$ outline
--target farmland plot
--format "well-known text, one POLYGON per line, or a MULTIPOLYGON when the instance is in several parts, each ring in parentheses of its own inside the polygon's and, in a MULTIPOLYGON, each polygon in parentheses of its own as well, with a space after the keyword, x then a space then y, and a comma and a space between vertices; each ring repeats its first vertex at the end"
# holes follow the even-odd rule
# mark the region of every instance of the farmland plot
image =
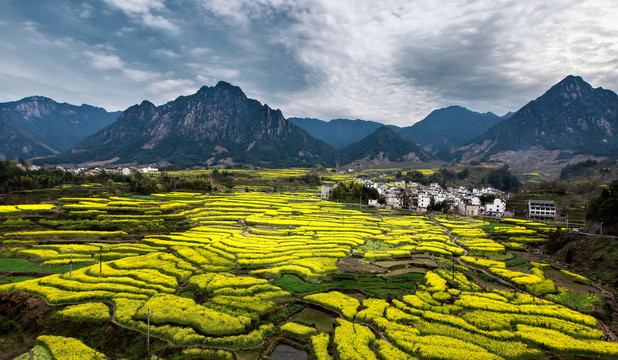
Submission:
MULTIPOLYGON (((618 345, 598 340, 603 335, 602 326, 594 317, 550 300, 559 294, 542 263, 519 269, 510 268, 505 260, 512 249, 505 245, 524 237, 542 239, 545 229, 537 225, 505 224, 486 231, 485 221, 458 217, 403 216, 388 212, 370 213, 303 194, 236 193, 230 194, 166 193, 148 197, 64 198, 52 206, 58 214, 48 216, 51 207, 2 207, 2 219, 16 222, 23 217, 39 230, 3 231, 1 239, 14 256, 47 266, 69 265, 70 271, 0 286, 0 293, 18 291, 38 295, 57 308, 58 316, 78 322, 111 322, 158 339, 158 352, 170 344, 181 348, 181 355, 231 359, 250 349, 265 351, 282 338, 304 346, 315 359, 514 359, 544 358, 551 354, 618 358, 618 345), (387 272, 379 276, 374 271, 341 274, 336 263, 349 257, 387 272), (471 280, 473 273, 509 285, 510 291, 488 289, 471 280), (320 327, 293 319, 304 309, 320 314, 320 327), (105 222, 116 225, 108 230, 90 230, 86 227, 105 222), (187 231, 169 231, 175 222, 187 224, 187 231), (36 212, 39 217, 30 219, 23 212, 36 212), (401 271, 414 266, 415 272, 401 271), (332 324, 322 323, 331 316, 332 324)), ((58 338, 42 337, 39 343, 56 357, 58 338)), ((75 342, 76 351, 89 351, 88 340, 75 342)), ((563 273, 580 282, 586 282, 579 274, 563 273)))

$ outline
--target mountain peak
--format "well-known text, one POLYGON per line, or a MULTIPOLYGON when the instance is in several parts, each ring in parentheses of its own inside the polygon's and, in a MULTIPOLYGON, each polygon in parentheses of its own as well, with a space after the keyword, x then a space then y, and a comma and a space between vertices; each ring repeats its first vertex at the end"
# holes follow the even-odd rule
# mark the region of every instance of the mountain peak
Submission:
POLYGON ((55 102, 54 100, 43 96, 35 95, 36 96, 32 96, 21 99, 19 102, 38 101, 55 102))
POLYGON ((549 150, 568 150, 575 153, 603 156, 615 156, 618 150, 618 97, 614 92, 600 88, 595 89, 579 76, 570 75, 553 86, 541 96, 525 105, 512 116, 498 124, 463 149, 466 153, 464 158, 470 159, 491 156, 506 151, 549 150))
POLYGON ((250 164, 273 167, 322 165, 331 166, 335 164, 335 151, 285 119, 279 110, 273 110, 256 100, 248 99, 239 87, 222 81, 212 87, 203 86, 196 94, 182 96, 161 106, 155 107, 152 103, 145 101, 124 111, 118 121, 77 144, 76 148, 85 150, 78 153, 68 152, 48 161, 64 163, 78 163, 116 158, 116 164, 141 163, 164 163, 182 166, 233 166, 237 164, 250 164))
POLYGON ((561 81, 548 90, 546 94, 557 94, 561 97, 569 101, 577 100, 588 96, 594 92, 594 88, 590 84, 583 80, 583 78, 579 76, 569 75, 561 81))
POLYGON ((344 163, 348 163, 358 160, 380 161, 387 160, 392 162, 395 161, 399 162, 408 160, 417 161, 429 161, 427 155, 412 142, 404 139, 392 129, 386 126, 381 126, 372 133, 357 142, 351 144, 342 150, 344 163))

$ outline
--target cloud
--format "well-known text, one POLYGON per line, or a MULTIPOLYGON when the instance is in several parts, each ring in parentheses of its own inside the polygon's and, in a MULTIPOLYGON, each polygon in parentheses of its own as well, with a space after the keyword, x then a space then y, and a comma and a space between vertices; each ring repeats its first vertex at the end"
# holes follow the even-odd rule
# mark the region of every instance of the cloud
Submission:
POLYGON ((104 0, 104 2, 113 8, 120 10, 132 19, 140 21, 143 25, 151 28, 165 30, 173 34, 179 33, 180 28, 174 23, 159 13, 166 13, 166 8, 163 2, 159 0, 104 0))
POLYGON ((70 88, 72 97, 84 95, 100 104, 116 104, 115 109, 145 99, 163 102, 197 89, 199 85, 213 85, 222 79, 240 86, 246 94, 283 111, 286 116, 305 116, 323 118, 358 118, 407 125, 422 119, 434 109, 451 105, 461 105, 473 110, 500 113, 520 108, 569 74, 580 75, 594 86, 618 90, 618 22, 618 7, 613 0, 514 1, 416 0, 357 1, 352 0, 207 0, 180 2, 157 0, 104 0, 102 5, 75 0, 71 2, 73 12, 60 7, 36 18, 25 2, 14 1, 0 7, 5 15, 1 20, 18 26, 1 27, 0 41, 3 51, 2 62, 21 69, 6 78, 5 88, 15 88, 21 94, 39 93, 42 87, 60 95, 63 87, 70 88), (25 76, 29 71, 37 76, 25 76))
POLYGON ((94 69, 101 70, 118 69, 122 69, 125 65, 121 58, 116 55, 99 53, 88 50, 83 53, 88 59, 89 66, 94 69))
POLYGON ((152 83, 145 88, 152 93, 156 94, 160 98, 173 99, 180 95, 187 95, 195 93, 197 90, 196 85, 194 81, 189 79, 168 79, 164 80, 158 81, 152 83))
POLYGON ((618 10, 611 0, 591 1, 568 0, 560 3, 540 3, 531 0, 523 1, 472 2, 465 0, 448 0, 443 2, 395 0, 383 2, 334 1, 242 0, 209 0, 202 3, 209 12, 225 20, 230 36, 245 41, 248 49, 256 43, 270 51, 277 46, 283 46, 290 61, 304 72, 304 84, 293 91, 270 91, 269 100, 282 108, 287 115, 356 117, 400 124, 408 124, 420 120, 435 108, 458 104, 479 111, 494 111, 498 113, 516 110, 570 73, 585 75, 591 80, 616 77, 618 70, 613 64, 618 56, 616 17, 618 10))
POLYGON ((193 56, 201 56, 209 53, 213 51, 212 50, 208 48, 202 47, 197 47, 190 50, 190 54, 193 56))
POLYGON ((205 84, 209 84, 217 82, 221 80, 228 81, 232 81, 236 80, 240 78, 241 73, 238 69, 224 66, 220 65, 204 64, 198 63, 186 63, 187 67, 193 69, 197 75, 196 76, 198 80, 205 84))
POLYGON ((90 4, 86 3, 82 3, 80 7, 77 11, 79 15, 80 18, 85 19, 91 18, 93 13, 95 10, 94 6, 90 4))
POLYGON ((152 81, 160 77, 161 73, 150 71, 137 69, 131 67, 117 55, 104 53, 99 50, 95 51, 87 50, 82 53, 86 56, 89 65, 92 69, 101 70, 119 70, 124 78, 137 82, 147 82, 152 81))
POLYGON ((127 78, 134 81, 140 82, 144 82, 151 81, 155 79, 160 77, 161 75, 160 73, 135 69, 125 68, 122 73, 127 78))
POLYGON ((39 23, 38 23, 34 21, 28 20, 21 23, 23 29, 30 32, 38 32, 39 23))
POLYGON ((104 2, 117 8, 128 14, 134 15, 139 14, 149 13, 154 10, 161 10, 165 8, 163 2, 159 0, 104 0, 104 2))
POLYGON ((181 56, 177 53, 171 50, 167 49, 156 49, 155 51, 154 49, 154 54, 160 57, 173 58, 177 58, 181 56))

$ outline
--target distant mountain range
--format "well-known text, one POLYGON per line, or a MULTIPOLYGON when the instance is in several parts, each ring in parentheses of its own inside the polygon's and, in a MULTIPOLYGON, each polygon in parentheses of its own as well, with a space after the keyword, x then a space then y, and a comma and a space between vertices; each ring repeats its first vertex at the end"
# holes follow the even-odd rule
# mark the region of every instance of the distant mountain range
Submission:
MULTIPOLYGON (((327 122, 322 120, 310 118, 292 118, 287 119, 306 131, 312 136, 325 142, 334 148, 339 150, 367 136, 378 129, 387 125, 377 122, 364 120, 334 119, 327 122)), ((393 128, 400 129, 397 127, 393 126, 393 128)))
POLYGON ((492 113, 478 113, 459 106, 451 106, 446 108, 435 110, 422 120, 409 127, 402 128, 398 133, 404 138, 414 142, 432 153, 441 155, 448 158, 452 150, 467 143, 482 134, 503 119, 492 113))
POLYGON ((452 150, 467 143, 481 134, 494 125, 504 119, 492 113, 478 113, 459 106, 451 106, 451 107, 435 110, 422 120, 408 127, 399 127, 371 121, 339 119, 331 120, 327 122, 322 120, 307 118, 289 118, 293 123, 304 129, 313 136, 324 141, 337 149, 342 149, 347 146, 370 134, 380 127, 387 126, 399 134, 402 138, 419 145, 427 152, 449 160, 452 150))
POLYGON ((247 97, 239 87, 220 81, 215 87, 202 87, 197 93, 157 106, 147 101, 129 108, 120 114, 87 105, 77 106, 57 103, 50 99, 36 96, 0 105, 0 158, 38 158, 39 164, 108 165, 174 165, 182 167, 243 166, 277 167, 300 166, 341 166, 351 164, 412 163, 438 159, 465 162, 487 160, 496 160, 528 167, 581 156, 618 157, 618 97, 614 92, 600 88, 595 89, 579 77, 569 76, 517 112, 500 117, 492 113, 478 113, 456 105, 433 111, 424 119, 408 127, 399 127, 371 121, 338 119, 329 121, 305 118, 285 119, 282 113, 247 97))
POLYGON ((121 112, 108 112, 104 109, 88 105, 77 106, 64 103, 58 103, 51 99, 39 96, 33 96, 14 102, 0 103, 1 126, 7 130, 0 135, 0 140, 8 140, 0 142, 0 157, 12 159, 22 158, 26 159, 36 157, 52 155, 70 149, 72 145, 115 121, 121 112))

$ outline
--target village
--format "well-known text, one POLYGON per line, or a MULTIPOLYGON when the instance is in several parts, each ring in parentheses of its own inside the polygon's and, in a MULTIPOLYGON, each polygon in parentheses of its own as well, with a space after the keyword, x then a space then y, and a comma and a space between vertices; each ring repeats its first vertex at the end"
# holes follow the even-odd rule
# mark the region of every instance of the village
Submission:
MULTIPOLYGON (((425 213, 432 210, 440 210, 450 213, 468 216, 473 216, 514 217, 514 212, 506 210, 506 201, 511 195, 500 190, 490 187, 478 189, 468 189, 462 186, 455 188, 451 187, 443 188, 437 183, 432 183, 427 186, 414 182, 399 181, 387 184, 366 179, 358 178, 358 182, 366 186, 374 188, 378 191, 381 199, 370 199, 367 204, 376 208, 389 209, 405 209, 420 213, 425 213)), ((328 198, 331 192, 338 184, 333 185, 322 185, 320 197, 328 198)))

